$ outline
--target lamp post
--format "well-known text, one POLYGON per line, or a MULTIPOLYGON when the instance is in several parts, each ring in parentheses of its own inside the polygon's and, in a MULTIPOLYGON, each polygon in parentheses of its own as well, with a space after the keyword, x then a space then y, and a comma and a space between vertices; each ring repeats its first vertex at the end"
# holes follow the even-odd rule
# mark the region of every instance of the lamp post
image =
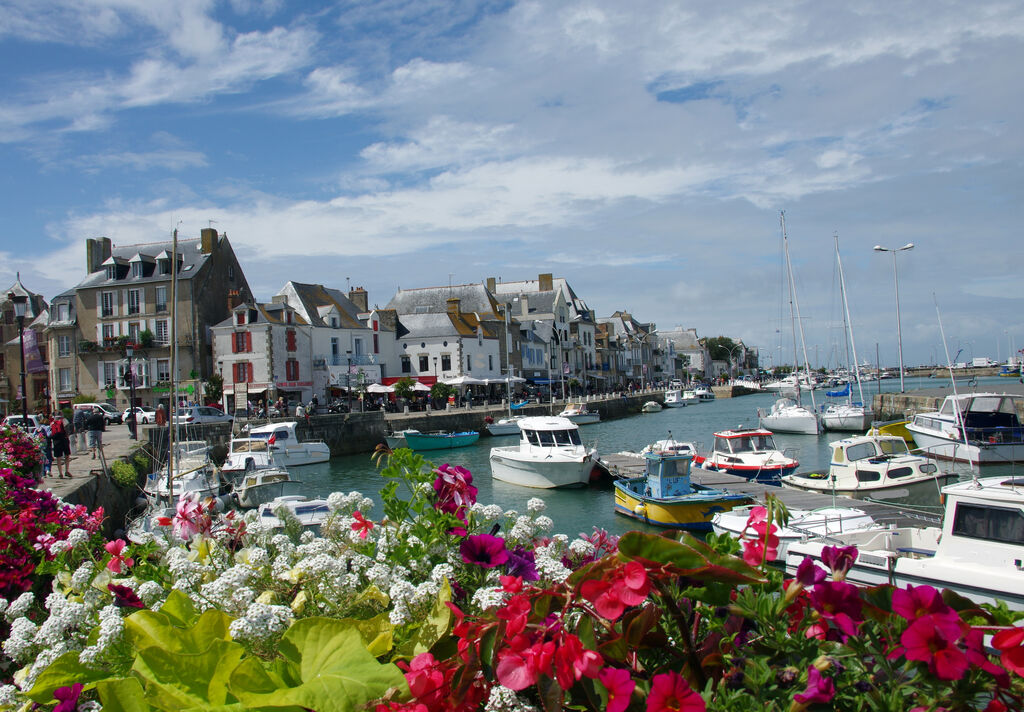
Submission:
POLYGON ((899 304, 899 295, 897 265, 896 256, 898 252, 912 249, 914 247, 913 243, 908 243, 900 248, 888 248, 877 245, 872 248, 878 252, 891 252, 893 257, 894 277, 898 339, 898 349, 900 380, 900 391, 905 393, 904 382, 904 375, 901 328, 899 304))
POLYGON ((25 295, 15 295, 13 292, 8 294, 8 298, 13 304, 15 317, 18 325, 20 353, 20 377, 22 394, 21 398, 23 422, 23 427, 28 430, 27 405, 27 392, 25 362, 24 339, 24 334, 23 329, 27 308, 28 297, 25 295))
POLYGON ((351 412, 351 350, 346 350, 346 386, 347 408, 347 412, 351 412))
POLYGON ((129 381, 129 427, 131 439, 137 439, 137 417, 135 409, 135 398, 134 375, 132 361, 134 350, 132 345, 126 346, 127 366, 127 377, 129 381))

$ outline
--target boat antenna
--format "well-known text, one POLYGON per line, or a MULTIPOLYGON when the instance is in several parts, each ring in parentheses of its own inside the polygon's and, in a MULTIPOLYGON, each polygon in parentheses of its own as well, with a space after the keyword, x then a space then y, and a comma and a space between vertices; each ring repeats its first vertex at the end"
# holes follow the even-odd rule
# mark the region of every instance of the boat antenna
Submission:
MULTIPOLYGON (((953 402, 956 421, 965 445, 965 452, 967 456, 968 465, 971 471, 972 481, 977 487, 978 482, 977 472, 971 465, 967 429, 960 409, 960 405, 952 363, 949 354, 949 350, 947 345, 936 295, 933 291, 933 301, 935 306, 939 328, 947 361, 947 366, 950 376, 954 400, 953 402)), ((954 450, 954 461, 955 459, 955 448, 954 450)))

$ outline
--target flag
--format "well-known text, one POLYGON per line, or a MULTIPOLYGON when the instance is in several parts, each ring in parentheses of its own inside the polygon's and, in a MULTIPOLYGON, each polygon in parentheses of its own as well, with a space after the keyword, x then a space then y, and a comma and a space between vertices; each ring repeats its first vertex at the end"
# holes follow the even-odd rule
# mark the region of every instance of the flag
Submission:
POLYGON ((30 373, 47 372, 47 366, 43 363, 37 341, 37 336, 35 330, 31 328, 23 331, 26 372, 30 373))
POLYGON ((563 374, 565 375, 569 375, 570 373, 570 364, 566 361, 567 362, 563 362, 563 374))
POLYGON ((276 433, 273 433, 268 440, 268 445, 274 445, 276 442, 276 433))

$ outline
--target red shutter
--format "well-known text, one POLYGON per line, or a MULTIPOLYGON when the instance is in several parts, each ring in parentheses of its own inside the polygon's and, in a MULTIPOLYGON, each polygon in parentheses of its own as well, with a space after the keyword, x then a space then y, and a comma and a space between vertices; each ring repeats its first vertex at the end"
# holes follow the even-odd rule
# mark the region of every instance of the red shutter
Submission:
POLYGON ((233 333, 231 336, 232 344, 232 353, 236 353, 238 352, 237 343, 237 338, 236 334, 233 333))
POLYGON ((253 379, 254 372, 253 365, 254 364, 250 363, 245 364, 246 368, 246 382, 253 382, 254 378, 253 379))
POLYGON ((296 346, 295 331, 291 330, 286 331, 287 351, 296 351, 296 346))
POLYGON ((251 336, 252 336, 251 332, 246 331, 245 334, 245 352, 252 352, 252 341, 251 336))

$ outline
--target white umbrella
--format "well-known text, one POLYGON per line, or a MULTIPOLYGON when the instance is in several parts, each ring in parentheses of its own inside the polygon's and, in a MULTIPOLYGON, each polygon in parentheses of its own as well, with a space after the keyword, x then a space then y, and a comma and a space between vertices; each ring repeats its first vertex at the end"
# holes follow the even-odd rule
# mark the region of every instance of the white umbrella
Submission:
POLYGON ((488 385, 493 384, 520 383, 527 381, 525 378, 514 376, 502 378, 490 378, 485 380, 488 385))
POLYGON ((456 386, 479 385, 484 385, 488 382, 484 380, 465 375, 461 375, 456 377, 446 379, 442 379, 442 383, 449 385, 456 386))
POLYGON ((394 393, 394 387, 390 386, 374 383, 368 386, 366 390, 371 393, 394 393))
POLYGON ((422 392, 427 392, 431 391, 431 387, 424 384, 418 381, 412 385, 412 390, 422 392))

